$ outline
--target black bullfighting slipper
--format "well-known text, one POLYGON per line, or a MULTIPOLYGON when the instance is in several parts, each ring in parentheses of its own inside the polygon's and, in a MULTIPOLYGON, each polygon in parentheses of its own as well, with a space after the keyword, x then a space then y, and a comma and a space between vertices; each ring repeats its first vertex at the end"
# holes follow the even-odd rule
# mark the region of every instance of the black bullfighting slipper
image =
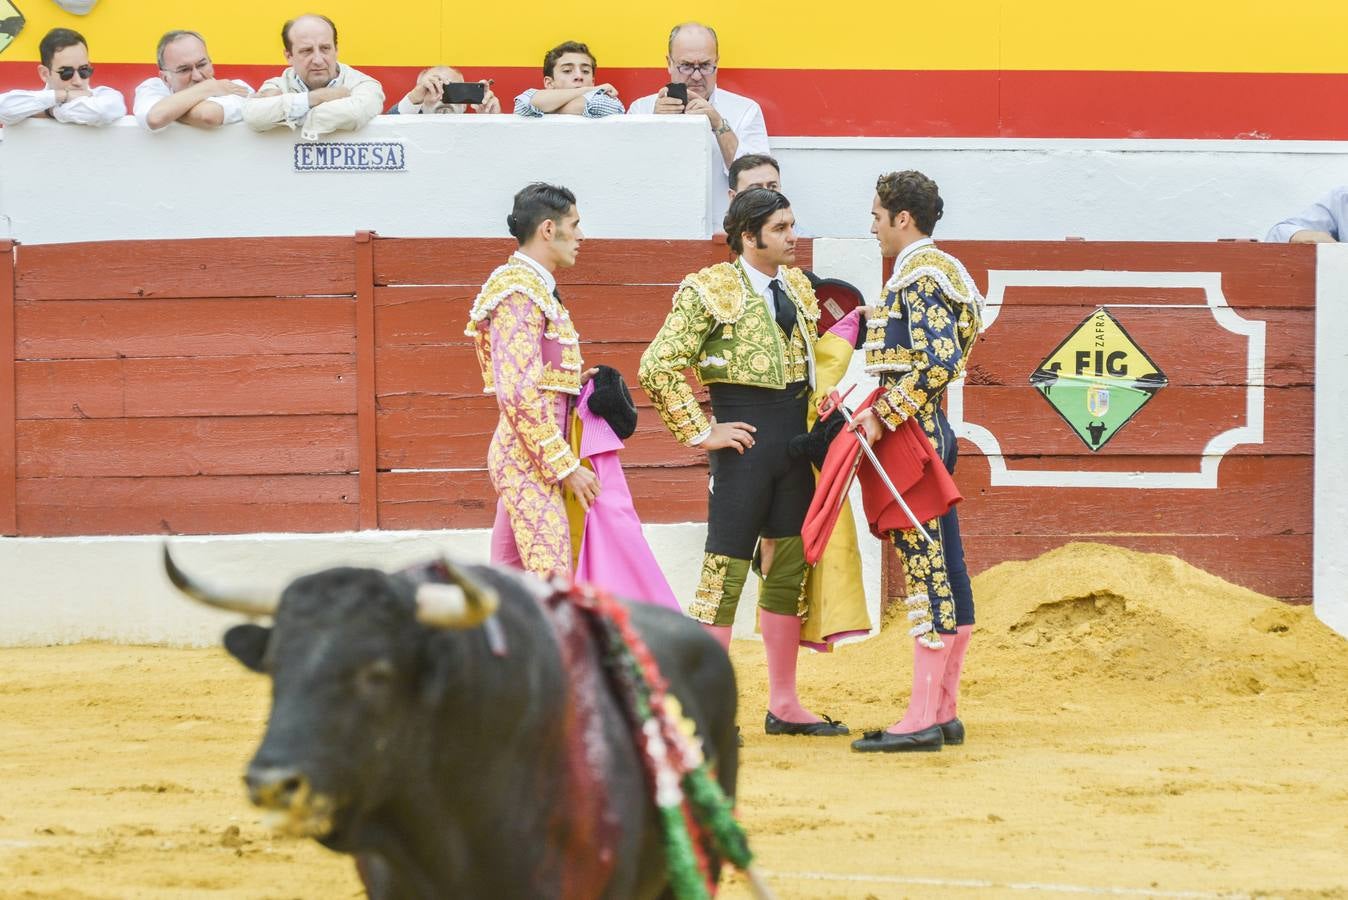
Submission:
POLYGON ((962 722, 957 716, 948 721, 938 724, 942 734, 944 745, 960 745, 964 743, 965 737, 965 729, 962 722))
POLYGON ((851 734, 846 725, 825 715, 822 722, 799 723, 787 722, 768 711, 765 721, 765 732, 769 735, 838 736, 851 734))
POLYGON ((938 725, 933 725, 920 731, 896 734, 881 730, 865 732, 863 737, 851 743, 853 750, 860 752, 921 752, 940 751, 943 745, 942 728, 938 725))

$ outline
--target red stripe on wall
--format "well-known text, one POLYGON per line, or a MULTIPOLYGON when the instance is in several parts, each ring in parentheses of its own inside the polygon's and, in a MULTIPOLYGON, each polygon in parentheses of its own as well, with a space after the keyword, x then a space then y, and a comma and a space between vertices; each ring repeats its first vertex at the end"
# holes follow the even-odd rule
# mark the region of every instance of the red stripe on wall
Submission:
MULTIPOLYGON (((770 134, 777 136, 873 136, 963 138, 1116 138, 1348 140, 1348 118, 1331 114, 1323 98, 1348 96, 1348 74, 1183 73, 1066 71, 902 71, 753 69, 724 71, 720 86, 755 98, 763 107, 770 134)), ((495 90, 508 112, 515 95, 542 82, 537 68, 465 68, 467 78, 495 78, 495 90)), ((626 102, 654 91, 668 80, 664 70, 605 68, 599 77, 614 84, 626 102)), ((99 63, 95 82, 123 90, 130 104, 135 85, 156 73, 151 65, 99 63)), ((383 82, 390 107, 415 83, 416 67, 370 67, 362 69, 383 82)), ((6 87, 38 87, 33 62, 0 62, 0 84, 6 87)), ((259 83, 281 71, 277 66, 217 66, 217 75, 259 83)))

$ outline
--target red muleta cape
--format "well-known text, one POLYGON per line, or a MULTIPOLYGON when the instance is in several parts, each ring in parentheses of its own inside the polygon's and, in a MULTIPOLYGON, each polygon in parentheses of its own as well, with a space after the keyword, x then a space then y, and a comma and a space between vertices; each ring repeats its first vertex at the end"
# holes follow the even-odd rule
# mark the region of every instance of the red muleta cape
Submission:
MULTIPOLYGON (((868 460, 864 459, 858 440, 851 432, 842 432, 832 442, 817 480, 816 490, 802 529, 806 560, 813 566, 820 558, 834 527, 853 478, 859 476, 865 514, 872 534, 883 539, 886 533, 914 527, 868 460)), ((911 418, 893 432, 886 430, 872 448, 891 480, 920 522, 924 523, 945 514, 962 498, 955 483, 916 420, 911 418)), ((884 389, 876 388, 858 408, 857 413, 869 407, 884 389)))

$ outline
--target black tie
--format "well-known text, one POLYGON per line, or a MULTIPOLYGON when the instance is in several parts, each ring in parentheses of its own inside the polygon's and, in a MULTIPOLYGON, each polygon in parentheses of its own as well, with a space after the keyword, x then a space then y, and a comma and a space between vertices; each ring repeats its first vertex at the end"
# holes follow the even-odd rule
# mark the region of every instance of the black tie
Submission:
POLYGON ((770 283, 770 289, 774 301, 775 313, 775 319, 778 325, 787 336, 791 335, 797 323, 797 312, 794 305, 788 297, 779 279, 773 279, 770 283))

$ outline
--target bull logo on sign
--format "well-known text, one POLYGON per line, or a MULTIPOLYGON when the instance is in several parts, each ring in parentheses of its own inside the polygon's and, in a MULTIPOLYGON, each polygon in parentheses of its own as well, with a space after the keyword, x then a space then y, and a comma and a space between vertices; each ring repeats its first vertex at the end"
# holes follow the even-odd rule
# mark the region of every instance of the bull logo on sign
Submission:
POLYGON ((1092 385, 1087 389, 1085 399, 1087 411, 1095 418, 1103 418, 1109 410, 1110 400, 1110 392, 1107 387, 1092 385))

